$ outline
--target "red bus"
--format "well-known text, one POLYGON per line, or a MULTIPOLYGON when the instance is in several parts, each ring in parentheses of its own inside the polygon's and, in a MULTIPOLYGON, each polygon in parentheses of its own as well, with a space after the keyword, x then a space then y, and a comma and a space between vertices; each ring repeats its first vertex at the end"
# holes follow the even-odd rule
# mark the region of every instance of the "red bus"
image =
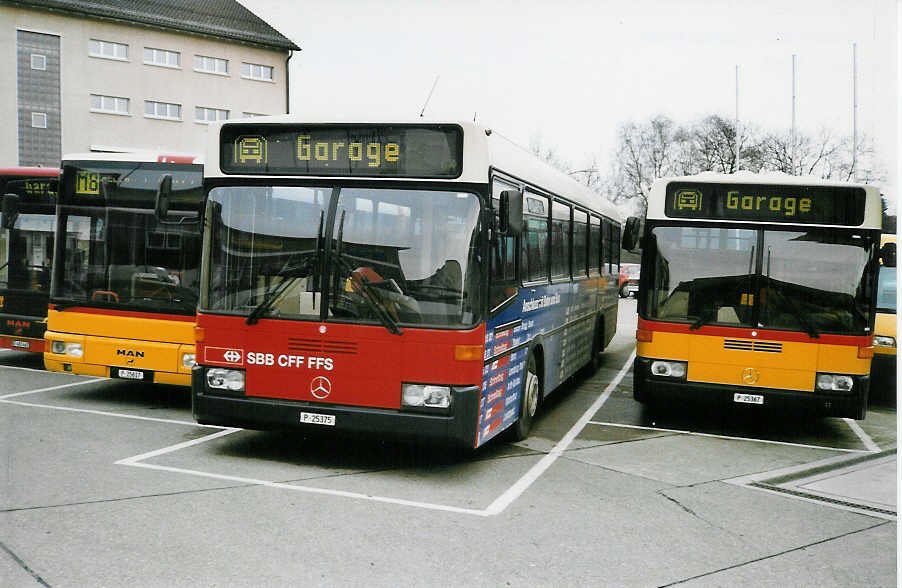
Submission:
POLYGON ((356 124, 303 121, 290 116, 211 125, 204 180, 207 197, 197 334, 197 366, 193 372, 193 412, 199 423, 262 429, 318 427, 439 439, 475 448, 508 428, 514 438, 526 438, 540 402, 582 367, 595 365, 616 330, 620 224, 614 210, 600 197, 491 130, 466 123, 385 122, 356 124))
POLYGON ((0 224, 0 349, 43 353, 54 241, 54 219, 58 186, 59 169, 35 167, 0 168, 0 193, 3 199, 3 212, 0 224))

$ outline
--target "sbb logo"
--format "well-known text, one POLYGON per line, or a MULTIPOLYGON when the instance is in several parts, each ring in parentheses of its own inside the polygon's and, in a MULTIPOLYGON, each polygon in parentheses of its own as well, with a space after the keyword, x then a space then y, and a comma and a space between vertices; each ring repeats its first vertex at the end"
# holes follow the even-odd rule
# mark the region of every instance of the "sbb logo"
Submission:
POLYGON ((247 355, 247 363, 253 365, 258 365, 273 366, 275 360, 274 355, 270 353, 248 352, 247 355))

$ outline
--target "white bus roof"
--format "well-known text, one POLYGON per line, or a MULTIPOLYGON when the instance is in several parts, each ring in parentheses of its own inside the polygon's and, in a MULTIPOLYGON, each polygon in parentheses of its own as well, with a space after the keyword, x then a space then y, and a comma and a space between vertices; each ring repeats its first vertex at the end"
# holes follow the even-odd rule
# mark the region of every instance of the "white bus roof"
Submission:
POLYGON ((67 154, 62 157, 62 163, 69 161, 97 161, 120 162, 148 162, 171 163, 188 163, 203 164, 203 157, 197 154, 166 151, 137 151, 133 152, 95 152, 73 153, 67 154))
MULTIPOLYGON (((225 125, 291 124, 296 125, 362 124, 391 125, 456 125, 462 127, 464 136, 463 157, 463 168, 460 176, 452 179, 429 179, 436 182, 488 184, 489 178, 489 167, 493 168, 592 210, 597 211, 618 222, 622 220, 620 213, 607 199, 541 160, 528 150, 489 128, 466 121, 428 119, 424 118, 349 120, 339 118, 313 119, 300 117, 296 115, 277 115, 211 123, 208 128, 208 145, 206 155, 204 176, 208 178, 237 177, 259 177, 251 174, 246 175, 222 172, 219 164, 220 144, 220 129, 225 125)), ((385 178, 367 177, 373 181, 422 181, 415 178, 385 178)), ((335 181, 335 176, 318 176, 310 175, 303 178, 335 181)), ((292 177, 288 174, 280 177, 292 177)))
MULTIPOLYGON (((666 186, 672 182, 706 183, 715 184, 749 184, 795 186, 858 187, 864 189, 866 194, 865 215, 860 227, 869 228, 880 228, 882 224, 880 189, 876 186, 868 184, 846 182, 835 180, 827 180, 813 176, 798 176, 777 172, 755 173, 747 171, 742 171, 732 174, 726 174, 711 172, 704 172, 694 175, 659 178, 654 181, 649 193, 646 219, 672 219, 665 214, 666 186)), ((693 219, 693 222, 705 223, 716 222, 748 222, 725 219, 693 219)), ((811 226, 837 226, 812 224, 811 226)))

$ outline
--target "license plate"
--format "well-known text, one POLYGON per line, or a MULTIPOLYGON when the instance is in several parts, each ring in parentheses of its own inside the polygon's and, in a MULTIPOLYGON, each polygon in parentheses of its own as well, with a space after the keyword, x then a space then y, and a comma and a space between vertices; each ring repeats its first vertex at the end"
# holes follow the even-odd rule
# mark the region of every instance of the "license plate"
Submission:
POLYGON ((116 377, 120 378, 136 380, 144 380, 145 376, 144 372, 139 370, 121 369, 117 369, 115 375, 116 377))
POLYGON ((759 395, 738 393, 734 393, 734 402, 741 403, 753 404, 764 405, 764 399, 763 395, 759 395))
POLYGON ((28 341, 14 340, 12 342, 12 347, 22 349, 30 349, 30 344, 28 341))
POLYGON ((335 426, 336 422, 336 419, 334 415, 330 415, 315 413, 300 412, 300 422, 303 424, 308 424, 328 426, 335 426))

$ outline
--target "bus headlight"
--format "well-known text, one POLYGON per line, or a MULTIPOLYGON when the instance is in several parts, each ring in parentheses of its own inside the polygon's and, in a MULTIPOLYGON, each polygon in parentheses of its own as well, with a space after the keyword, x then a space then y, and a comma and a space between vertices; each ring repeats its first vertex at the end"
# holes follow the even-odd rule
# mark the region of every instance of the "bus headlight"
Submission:
POLYGON ((245 375, 244 371, 218 368, 212 368, 207 370, 206 375, 207 387, 214 389, 220 389, 238 392, 243 392, 245 387, 245 375))
POLYGON ((878 347, 895 348, 897 343, 893 337, 889 336, 876 335, 874 338, 874 346, 878 347))
POLYGON ((847 375, 831 374, 821 373, 817 375, 816 382, 817 389, 822 390, 847 392, 852 390, 854 385, 854 381, 852 377, 847 375))
POLYGON ((651 363, 650 370, 653 376, 681 379, 686 377, 687 370, 687 366, 686 362, 674 361, 666 361, 656 360, 651 363))
POLYGON ((66 341, 53 340, 51 343, 51 353, 64 354, 79 358, 83 356, 83 348, 81 343, 65 342, 66 341))
POLYGON ((450 407, 451 401, 451 388, 447 386, 412 384, 402 384, 401 395, 401 403, 403 407, 446 409, 450 407))
POLYGON ((196 366, 196 355, 193 353, 182 353, 182 363, 183 367, 190 368, 196 366))

